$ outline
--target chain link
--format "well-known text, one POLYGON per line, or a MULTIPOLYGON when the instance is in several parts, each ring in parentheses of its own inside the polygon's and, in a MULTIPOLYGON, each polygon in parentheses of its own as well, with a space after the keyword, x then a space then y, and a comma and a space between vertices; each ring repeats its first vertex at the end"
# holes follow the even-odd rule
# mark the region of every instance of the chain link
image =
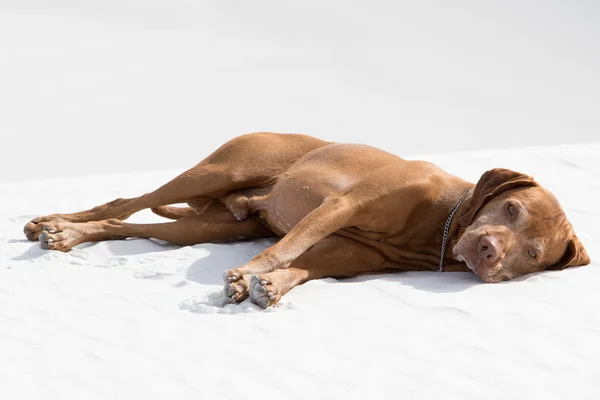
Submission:
POLYGON ((463 201, 473 190, 472 188, 461 197, 448 217, 444 229, 441 249, 441 253, 439 267, 438 272, 443 272, 443 264, 447 241, 449 230, 452 220, 455 214, 458 210, 460 206, 463 201))

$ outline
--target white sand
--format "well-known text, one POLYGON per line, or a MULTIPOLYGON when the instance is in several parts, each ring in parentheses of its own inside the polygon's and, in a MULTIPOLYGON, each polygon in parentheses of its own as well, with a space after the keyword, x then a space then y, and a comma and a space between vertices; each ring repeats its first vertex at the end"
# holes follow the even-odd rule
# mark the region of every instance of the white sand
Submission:
MULTIPOLYGON (((552 398, 594 398, 600 390, 600 270, 597 264, 563 271, 542 273, 501 284, 483 284, 470 273, 402 273, 343 280, 327 279, 310 282, 285 295, 279 308, 263 311, 249 303, 220 307, 222 271, 240 264, 270 244, 269 240, 229 245, 200 245, 182 248, 141 239, 82 245, 66 254, 43 250, 22 237, 21 228, 36 213, 85 208, 121 195, 130 196, 150 190, 178 172, 167 172, 48 180, 0 186, 4 206, 0 212, 0 388, 12 398, 30 399, 185 398, 231 399, 248 398, 449 398, 463 399, 552 398)), ((557 195, 594 261, 598 259, 600 212, 595 211, 600 173, 599 145, 479 152, 425 157, 448 170, 473 180, 492 165, 527 171, 557 195)), ((161 221, 158 217, 144 211, 131 217, 131 221, 161 221)))
MULTIPOLYGON (((191 0, 0 0, 0 397, 11 399, 378 399, 597 399, 600 392, 600 306, 599 233, 600 145, 560 145, 598 141, 600 96, 599 11, 595 2, 469 2, 327 1, 198 2, 191 0), (266 241, 228 245, 202 245, 182 248, 148 240, 132 240, 79 246, 68 254, 42 251, 36 244, 25 241, 21 230, 26 220, 39 215, 85 209, 118 197, 135 196, 159 186, 231 137, 256 130, 309 133, 329 140, 370 143, 395 153, 433 161, 450 172, 474 181, 489 167, 507 167, 531 174, 558 196, 594 262, 591 266, 530 276, 508 283, 485 285, 469 273, 403 273, 343 280, 326 279, 307 283, 285 296, 279 309, 263 311, 249 303, 221 308, 221 272, 241 264, 270 244, 266 241), (480 149, 559 144, 555 146, 493 151, 480 149), (432 154, 471 149, 478 152, 438 155, 432 154)), ((147 211, 132 216, 134 222, 162 221, 147 211)))

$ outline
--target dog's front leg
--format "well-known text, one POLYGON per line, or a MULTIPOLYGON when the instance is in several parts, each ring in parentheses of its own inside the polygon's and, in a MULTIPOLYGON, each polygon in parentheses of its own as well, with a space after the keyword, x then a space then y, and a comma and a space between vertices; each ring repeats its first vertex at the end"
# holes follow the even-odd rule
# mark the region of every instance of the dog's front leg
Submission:
POLYGON ((244 282, 244 276, 271 272, 276 269, 286 268, 300 255, 320 240, 340 229, 354 225, 354 219, 357 214, 357 205, 348 196, 336 195, 328 198, 319 206, 298 223, 291 231, 276 244, 256 256, 248 263, 235 269, 226 271, 224 275, 225 285, 225 292, 231 302, 239 302, 248 296, 239 295, 239 290, 231 296, 230 286, 244 282))

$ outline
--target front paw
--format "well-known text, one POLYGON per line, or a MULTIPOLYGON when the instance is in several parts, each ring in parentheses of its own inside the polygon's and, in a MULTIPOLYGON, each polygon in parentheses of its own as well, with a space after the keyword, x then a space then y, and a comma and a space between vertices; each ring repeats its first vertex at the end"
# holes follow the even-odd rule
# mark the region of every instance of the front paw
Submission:
POLYGON ((224 293, 225 297, 228 304, 237 304, 245 300, 249 295, 249 284, 248 280, 243 277, 230 281, 228 275, 225 276, 224 293))
POLYGON ((252 302, 263 308, 266 308, 272 306, 276 306, 281 298, 278 288, 271 281, 267 275, 258 276, 253 274, 250 281, 250 297, 252 302))

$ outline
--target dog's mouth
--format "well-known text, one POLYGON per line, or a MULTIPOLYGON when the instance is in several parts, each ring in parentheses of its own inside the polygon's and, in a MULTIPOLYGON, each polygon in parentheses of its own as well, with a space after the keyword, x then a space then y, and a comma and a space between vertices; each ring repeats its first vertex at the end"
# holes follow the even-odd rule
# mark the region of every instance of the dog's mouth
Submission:
POLYGON ((463 262, 467 265, 468 268, 475 272, 475 269, 471 261, 466 258, 461 254, 457 254, 456 257, 458 261, 463 262))
POLYGON ((479 272, 480 269, 476 267, 475 263, 473 263, 470 259, 465 256, 461 254, 456 254, 457 261, 464 262, 470 270, 479 276, 481 276, 479 272))
POLYGON ((469 269, 482 279, 486 283, 496 283, 510 279, 510 273, 503 268, 501 262, 491 268, 479 266, 471 259, 463 254, 457 253, 456 255, 456 259, 461 262, 465 263, 469 269))

